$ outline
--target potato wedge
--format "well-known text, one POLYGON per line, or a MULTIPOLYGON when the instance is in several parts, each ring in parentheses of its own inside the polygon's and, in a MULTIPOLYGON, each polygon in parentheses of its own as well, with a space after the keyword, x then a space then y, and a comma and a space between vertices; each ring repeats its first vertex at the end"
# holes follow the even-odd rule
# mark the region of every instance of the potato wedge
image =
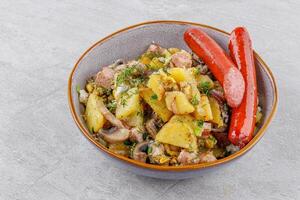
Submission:
POLYGON ((128 116, 129 117, 124 118, 125 123, 130 126, 133 127, 142 127, 143 125, 144 120, 143 115, 143 109, 142 104, 139 104, 139 107, 137 111, 128 116))
POLYGON ((117 100, 116 117, 119 119, 123 119, 129 116, 133 113, 138 111, 140 107, 140 97, 137 88, 132 88, 129 90, 124 94, 117 100))
POLYGON ((198 150, 197 149, 197 141, 196 137, 193 132, 194 126, 192 122, 193 118, 191 116, 185 115, 182 116, 174 115, 168 123, 163 126, 156 136, 155 140, 159 142, 176 146, 188 149, 194 151, 198 150))
POLYGON ((172 91, 170 92, 166 92, 165 97, 166 95, 165 100, 167 108, 175 114, 186 114, 194 112, 195 108, 193 106, 189 101, 184 93, 179 91, 172 91))
POLYGON ((140 62, 146 65, 149 65, 152 59, 149 55, 145 53, 145 54, 142 55, 139 60, 140 62))
POLYGON ((150 62, 149 64, 149 68, 152 69, 157 70, 163 67, 164 66, 164 62, 161 61, 158 57, 154 57, 150 62))
POLYGON ((211 109, 209 100, 207 96, 205 95, 201 95, 201 99, 199 104, 194 108, 196 108, 194 113, 193 114, 194 117, 199 120, 209 121, 213 119, 212 111, 211 109))
POLYGON ((166 104, 164 100, 159 100, 152 97, 155 97, 155 93, 149 88, 142 88, 144 89, 140 89, 140 96, 144 99, 146 103, 150 105, 150 106, 159 117, 165 122, 167 122, 173 114, 172 112, 167 109, 166 104))
POLYGON ((169 73, 171 77, 175 79, 177 83, 184 81, 191 82, 195 82, 195 78, 191 72, 183 68, 171 68, 168 70, 168 74, 169 73))
POLYGON ((165 92, 165 89, 164 89, 162 81, 161 76, 160 74, 152 74, 149 78, 147 85, 147 87, 151 88, 153 92, 157 95, 159 101, 160 100, 161 100, 165 92))
POLYGON ((222 127, 224 124, 221 114, 221 110, 219 105, 216 99, 211 97, 210 96, 209 100, 212 113, 213 118, 212 121, 213 122, 219 126, 217 127, 222 127))
POLYGON ((101 113, 98 105, 100 100, 101 101, 103 100, 98 96, 95 94, 93 93, 89 95, 89 96, 86 107, 85 114, 87 126, 90 132, 98 132, 103 126, 105 122, 105 118, 104 117, 101 113))
POLYGON ((208 88, 206 89, 210 89, 214 87, 214 83, 211 78, 207 75, 203 75, 199 74, 201 75, 196 76, 196 80, 199 86, 199 87, 203 87, 204 86, 208 88))

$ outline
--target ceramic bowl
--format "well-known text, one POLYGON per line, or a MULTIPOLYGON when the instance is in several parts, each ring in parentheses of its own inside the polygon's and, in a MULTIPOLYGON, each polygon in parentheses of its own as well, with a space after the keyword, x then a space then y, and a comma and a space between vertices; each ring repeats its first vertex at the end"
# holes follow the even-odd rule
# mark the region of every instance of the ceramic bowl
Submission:
POLYGON ((109 151, 95 140, 90 134, 82 117, 83 109, 79 102, 75 86, 79 85, 83 88, 87 79, 100 70, 101 66, 105 66, 120 58, 127 60, 134 59, 141 55, 153 41, 165 47, 176 47, 190 51, 183 39, 183 34, 186 29, 190 27, 195 27, 200 28, 213 38, 227 51, 228 39, 228 33, 219 29, 206 25, 194 23, 177 21, 153 21, 139 24, 128 27, 111 34, 97 42, 84 52, 75 65, 70 75, 68 89, 69 104, 72 115, 75 122, 85 137, 86 137, 95 145, 118 166, 125 169, 141 175, 165 179, 181 179, 194 177, 211 170, 215 170, 224 166, 241 156, 251 149, 259 140, 263 136, 273 117, 277 106, 277 89, 274 78, 269 68, 257 53, 255 53, 255 58, 259 97, 259 102, 262 107, 264 116, 254 138, 243 149, 236 153, 227 157, 214 162, 191 165, 183 166, 160 166, 143 163, 127 158, 109 151))

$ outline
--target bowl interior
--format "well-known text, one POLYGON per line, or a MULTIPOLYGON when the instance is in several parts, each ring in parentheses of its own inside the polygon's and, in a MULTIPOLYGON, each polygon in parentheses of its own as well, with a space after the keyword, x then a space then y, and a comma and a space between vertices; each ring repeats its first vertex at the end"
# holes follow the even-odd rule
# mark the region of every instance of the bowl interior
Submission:
MULTIPOLYGON (((151 42, 157 43, 164 47, 176 47, 190 51, 183 39, 183 34, 186 29, 192 26, 196 26, 202 29, 213 38, 214 38, 223 49, 228 52, 228 34, 209 27, 192 24, 182 23, 164 23, 150 23, 137 26, 126 29, 109 36, 89 49, 78 62, 71 76, 71 88, 70 103, 74 105, 73 111, 80 121, 80 122, 87 131, 86 124, 81 116, 83 109, 77 97, 76 86, 78 85, 83 88, 87 79, 99 71, 102 67, 110 64, 114 61, 120 58, 126 60, 135 59, 145 51, 151 42)), ((263 111, 264 116, 257 131, 258 131, 265 122, 271 117, 276 99, 276 94, 274 94, 274 84, 272 77, 261 59, 255 54, 255 59, 258 85, 259 101, 263 111)))

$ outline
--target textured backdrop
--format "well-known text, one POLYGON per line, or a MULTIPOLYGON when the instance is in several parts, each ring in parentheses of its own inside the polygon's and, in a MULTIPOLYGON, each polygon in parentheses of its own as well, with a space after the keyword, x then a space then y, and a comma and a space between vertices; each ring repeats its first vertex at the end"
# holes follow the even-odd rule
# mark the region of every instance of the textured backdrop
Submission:
POLYGON ((300 102, 300 83, 299 79, 300 69, 300 1, 283 1, 259 0, 245 1, 237 0, 227 1, 223 0, 215 1, 137 1, 102 1, 98 0, 90 1, 58 1, 25 0, 21 1, 1 0, 0 5, 0 175, 0 200, 16 199, 35 200, 47 199, 51 200, 126 199, 134 200, 141 199, 199 199, 204 200, 221 199, 300 199, 300 102), (262 140, 248 153, 229 167, 193 179, 177 181, 156 180, 135 175, 119 169, 111 164, 79 131, 72 120, 67 103, 67 82, 68 76, 76 60, 91 44, 110 33, 126 26, 145 21, 146 20, 182 20, 203 23, 229 31, 239 25, 246 26, 250 32, 256 49, 273 71, 279 87, 279 105, 276 117, 262 140))

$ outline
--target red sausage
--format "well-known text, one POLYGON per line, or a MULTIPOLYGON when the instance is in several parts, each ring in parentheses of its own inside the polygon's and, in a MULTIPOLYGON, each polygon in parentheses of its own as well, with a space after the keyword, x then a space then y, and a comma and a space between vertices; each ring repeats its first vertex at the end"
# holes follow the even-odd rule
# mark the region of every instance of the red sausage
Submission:
POLYGON ((233 60, 244 77, 246 90, 242 102, 238 107, 233 109, 232 112, 230 125, 228 137, 232 144, 239 145, 241 149, 244 146, 252 139, 255 126, 257 106, 257 87, 255 66, 252 46, 249 34, 246 29, 242 27, 237 27, 239 28, 234 29, 230 36, 229 47, 230 53, 233 60))
POLYGON ((245 88, 244 80, 240 71, 236 68, 234 64, 221 47, 210 37, 206 33, 199 29, 193 28, 189 28, 184 34, 184 39, 187 44, 197 55, 200 58, 205 62, 210 70, 223 87, 226 99, 229 106, 233 107, 237 107, 241 102, 244 94, 245 88))

